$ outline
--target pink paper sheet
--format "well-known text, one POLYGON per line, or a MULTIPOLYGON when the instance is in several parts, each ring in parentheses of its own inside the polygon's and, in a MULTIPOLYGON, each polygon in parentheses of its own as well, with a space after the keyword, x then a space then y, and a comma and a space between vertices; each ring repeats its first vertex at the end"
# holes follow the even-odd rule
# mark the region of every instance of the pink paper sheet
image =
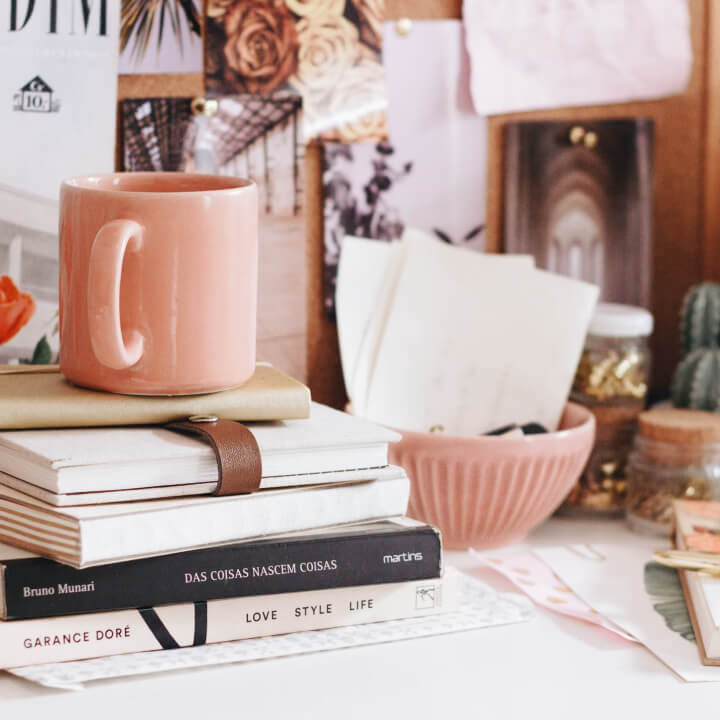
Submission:
POLYGON ((482 564, 495 570, 505 577, 537 604, 558 613, 600 626, 628 640, 635 642, 635 638, 608 619, 597 613, 559 579, 548 566, 530 551, 510 548, 490 551, 483 553, 471 551, 482 564))
POLYGON ((689 79, 692 61, 687 0, 525 0, 463 0, 467 47, 472 61, 471 88, 476 111, 482 116, 544 108, 614 103, 662 97, 682 92, 689 79))

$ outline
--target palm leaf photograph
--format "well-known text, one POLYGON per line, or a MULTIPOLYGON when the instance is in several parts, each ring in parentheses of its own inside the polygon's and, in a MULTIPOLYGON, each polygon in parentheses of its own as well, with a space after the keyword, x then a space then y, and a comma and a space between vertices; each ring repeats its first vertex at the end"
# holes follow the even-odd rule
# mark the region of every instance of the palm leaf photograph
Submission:
POLYGON ((154 29, 157 25, 157 43, 158 49, 169 24, 170 31, 176 39, 181 55, 183 51, 183 36, 180 28, 185 24, 190 33, 201 36, 201 30, 199 12, 193 0, 123 0, 121 17, 120 48, 122 53, 127 47, 131 47, 131 55, 136 61, 143 58, 150 44, 154 29))

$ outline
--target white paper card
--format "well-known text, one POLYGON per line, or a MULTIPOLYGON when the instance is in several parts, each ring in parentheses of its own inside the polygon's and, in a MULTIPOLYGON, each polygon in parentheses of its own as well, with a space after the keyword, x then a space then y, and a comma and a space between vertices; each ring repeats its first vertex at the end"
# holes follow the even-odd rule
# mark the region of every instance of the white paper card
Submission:
POLYGON ((131 654, 75 662, 59 663, 20 668, 9 671, 15 675, 48 687, 79 690, 86 681, 156 673, 165 671, 251 661, 420 638, 526 621, 535 615, 530 602, 522 596, 506 593, 498 593, 489 586, 468 576, 462 576, 460 611, 432 616, 284 635, 173 650, 131 654))
POLYGON ((337 327, 344 380, 350 399, 354 397, 354 380, 356 365, 365 334, 374 312, 382 312, 377 306, 378 299, 391 257, 397 246, 392 244, 346 236, 343 241, 343 249, 338 268, 336 296, 337 327))
POLYGON ((449 434, 472 435, 483 433, 505 424, 539 422, 549 429, 556 429, 567 398, 598 292, 595 286, 536 270, 530 258, 474 253, 416 235, 410 240, 367 389, 367 402, 361 413, 369 418, 395 428, 424 431, 439 423, 449 434))
POLYGON ((393 245, 383 272, 372 311, 362 335, 349 390, 354 412, 359 415, 366 416, 367 408, 368 391, 378 352, 382 342, 390 311, 393 305, 395 292, 408 250, 408 243, 401 242, 393 245))
POLYGON ((687 0, 465 0, 463 10, 467 45, 472 65, 471 90, 476 111, 483 116, 544 108, 613 103, 658 98, 682 92, 688 83, 692 62, 687 0))

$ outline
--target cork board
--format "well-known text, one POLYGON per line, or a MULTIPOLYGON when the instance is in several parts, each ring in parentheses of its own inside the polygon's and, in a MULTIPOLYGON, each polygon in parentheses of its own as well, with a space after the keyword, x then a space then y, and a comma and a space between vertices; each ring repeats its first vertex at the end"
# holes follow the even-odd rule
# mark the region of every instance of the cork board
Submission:
MULTIPOLYGON (((319 145, 311 145, 307 148, 305 173, 307 230, 306 239, 307 277, 307 353, 308 383, 316 400, 338 407, 342 406, 346 399, 342 378, 335 325, 327 321, 323 307, 323 241, 322 156, 319 145)), ((118 86, 118 101, 128 98, 202 96, 204 89, 203 76, 199 74, 120 75, 118 86)), ((409 17, 417 19, 460 18, 462 0, 386 0, 386 16, 389 20, 409 17)), ((122 168, 122 117, 118 106, 117 124, 116 169, 122 168)))
MULTIPOLYGON (((717 37, 706 30, 712 11, 711 0, 689 0, 692 22, 692 37, 695 59, 691 81, 685 93, 665 100, 596 107, 565 109, 497 116, 490 118, 488 144, 488 199, 486 237, 489 251, 502 251, 502 135, 504 124, 514 119, 596 119, 640 115, 652 117, 656 122, 654 240, 652 307, 656 320, 653 385, 656 390, 665 389, 677 359, 677 316, 682 296, 688 286, 701 279, 717 266, 719 237, 707 238, 704 220, 713 207, 704 205, 707 165, 705 158, 709 140, 716 140, 720 132, 709 133, 706 127, 710 67, 715 69, 710 76, 716 86, 720 65, 717 37), (718 57, 717 68, 708 61, 709 46, 718 57)), ((323 307, 322 158, 320 146, 309 145, 306 156, 306 239, 308 314, 307 364, 309 385, 316 400, 341 408, 346 400, 341 371, 335 326, 327 320, 323 307)), ((202 95, 203 90, 202 74, 119 76, 119 98, 202 95)), ((461 18, 462 0, 386 0, 386 14, 388 21, 406 17, 414 19, 461 18)), ((116 164, 120 166, 120 141, 116 164)), ((720 106, 716 99, 711 109, 720 106)))

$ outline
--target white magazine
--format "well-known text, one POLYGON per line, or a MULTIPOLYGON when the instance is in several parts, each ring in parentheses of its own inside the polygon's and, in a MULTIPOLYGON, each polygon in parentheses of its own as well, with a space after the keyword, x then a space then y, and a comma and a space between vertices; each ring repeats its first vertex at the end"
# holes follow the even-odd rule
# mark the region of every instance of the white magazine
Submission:
POLYGON ((58 192, 62 179, 74 175, 113 171, 114 165, 119 21, 120 0, 96 0, 88 4, 77 0, 55 3, 20 0, 4 4, 0 25, 0 156, 0 276, 9 275, 19 290, 32 296, 36 307, 28 323, 11 337, 0 327, 0 363, 19 358, 30 359, 39 341, 45 336, 54 355, 57 351, 58 217, 58 192))

